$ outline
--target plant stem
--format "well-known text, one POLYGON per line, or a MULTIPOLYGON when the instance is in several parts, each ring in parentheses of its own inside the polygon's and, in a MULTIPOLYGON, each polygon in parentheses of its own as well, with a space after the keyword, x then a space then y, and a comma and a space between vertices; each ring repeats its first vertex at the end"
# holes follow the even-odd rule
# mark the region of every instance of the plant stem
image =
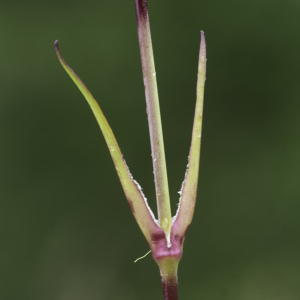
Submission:
POLYGON ((171 258, 166 258, 159 262, 158 263, 159 267, 162 281, 164 300, 178 300, 178 280, 177 276, 178 264, 179 261, 176 257, 175 259, 171 258))
POLYGON ((169 194, 165 156, 162 128, 158 95, 153 53, 147 4, 147 0, 135 0, 137 23, 140 49, 143 73, 146 98, 148 119, 150 136, 155 182, 159 225, 165 233, 168 243, 168 247, 170 247, 170 235, 172 224, 171 212, 169 194))
POLYGON ((178 300, 178 285, 177 280, 173 282, 171 281, 164 281, 162 278, 162 284, 163 290, 164 300, 178 300))

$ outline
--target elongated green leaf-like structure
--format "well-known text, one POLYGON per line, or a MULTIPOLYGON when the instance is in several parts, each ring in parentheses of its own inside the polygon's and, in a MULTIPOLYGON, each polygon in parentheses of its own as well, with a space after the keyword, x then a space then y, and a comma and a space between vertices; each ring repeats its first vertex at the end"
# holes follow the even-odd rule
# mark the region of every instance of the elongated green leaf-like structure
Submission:
POLYGON ((197 91, 196 107, 195 112, 192 136, 192 139, 189 157, 188 167, 182 187, 181 192, 181 196, 178 210, 174 220, 173 228, 172 229, 173 233, 181 237, 184 237, 193 217, 196 201, 198 181, 200 154, 203 109, 204 89, 206 77, 206 49, 205 36, 203 31, 201 31, 201 37, 198 72, 197 91))
POLYGON ((170 238, 172 223, 170 201, 165 154, 159 101, 156 76, 152 43, 149 18, 147 4, 147 0, 135 0, 136 15, 139 41, 143 75, 146 99, 148 120, 151 146, 156 193, 158 217, 159 224, 165 233, 169 248, 171 245, 170 238))
POLYGON ((55 49, 59 60, 65 70, 74 82, 85 98, 89 105, 99 125, 104 137, 115 166, 118 175, 126 197, 137 222, 150 246, 152 242, 151 238, 152 236, 161 232, 161 228, 159 227, 151 210, 147 203, 147 201, 143 194, 139 185, 132 177, 116 140, 114 134, 97 102, 89 91, 85 85, 63 59, 59 50, 58 41, 55 41, 55 49))

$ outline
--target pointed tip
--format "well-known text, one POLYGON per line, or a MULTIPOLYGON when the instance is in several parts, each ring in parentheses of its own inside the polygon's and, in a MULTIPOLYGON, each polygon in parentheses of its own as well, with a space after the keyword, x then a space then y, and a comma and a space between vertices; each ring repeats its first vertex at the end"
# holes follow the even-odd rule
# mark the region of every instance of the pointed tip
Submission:
POLYGON ((206 45, 205 39, 205 35, 204 31, 201 30, 200 32, 201 34, 201 43, 202 45, 206 45))
POLYGON ((200 50, 200 58, 201 60, 206 59, 206 46, 205 35, 204 31, 201 30, 201 35, 200 50))
POLYGON ((54 43, 55 50, 57 55, 60 61, 61 60, 62 60, 61 54, 59 48, 58 44, 58 40, 57 39, 54 43))
POLYGON ((54 43, 54 46, 57 53, 59 53, 59 50, 58 41, 57 39, 54 43))

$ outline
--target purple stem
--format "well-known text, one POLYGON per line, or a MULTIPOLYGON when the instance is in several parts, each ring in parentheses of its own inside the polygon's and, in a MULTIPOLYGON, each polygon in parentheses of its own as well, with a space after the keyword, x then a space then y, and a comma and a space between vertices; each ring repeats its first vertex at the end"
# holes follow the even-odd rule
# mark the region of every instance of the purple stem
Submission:
POLYGON ((148 15, 147 0, 135 0, 136 13, 137 19, 137 21, 138 25, 141 21, 141 17, 142 18, 145 20, 149 19, 148 18, 148 15))
POLYGON ((177 280, 164 282, 162 279, 162 284, 163 290, 164 300, 178 300, 178 284, 177 280))

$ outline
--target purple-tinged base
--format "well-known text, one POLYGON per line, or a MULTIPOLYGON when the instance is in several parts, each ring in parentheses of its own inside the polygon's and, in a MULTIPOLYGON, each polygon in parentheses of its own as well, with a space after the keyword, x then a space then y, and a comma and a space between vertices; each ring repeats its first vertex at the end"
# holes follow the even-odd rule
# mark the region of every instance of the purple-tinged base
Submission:
POLYGON ((184 239, 186 232, 184 232, 184 236, 180 236, 172 231, 170 238, 172 247, 168 248, 167 241, 164 233, 160 228, 160 232, 154 233, 151 237, 152 243, 151 247, 153 259, 157 262, 160 272, 163 290, 164 300, 178 300, 178 282, 177 278, 178 268, 178 264, 181 258, 182 254, 182 248, 184 239))

